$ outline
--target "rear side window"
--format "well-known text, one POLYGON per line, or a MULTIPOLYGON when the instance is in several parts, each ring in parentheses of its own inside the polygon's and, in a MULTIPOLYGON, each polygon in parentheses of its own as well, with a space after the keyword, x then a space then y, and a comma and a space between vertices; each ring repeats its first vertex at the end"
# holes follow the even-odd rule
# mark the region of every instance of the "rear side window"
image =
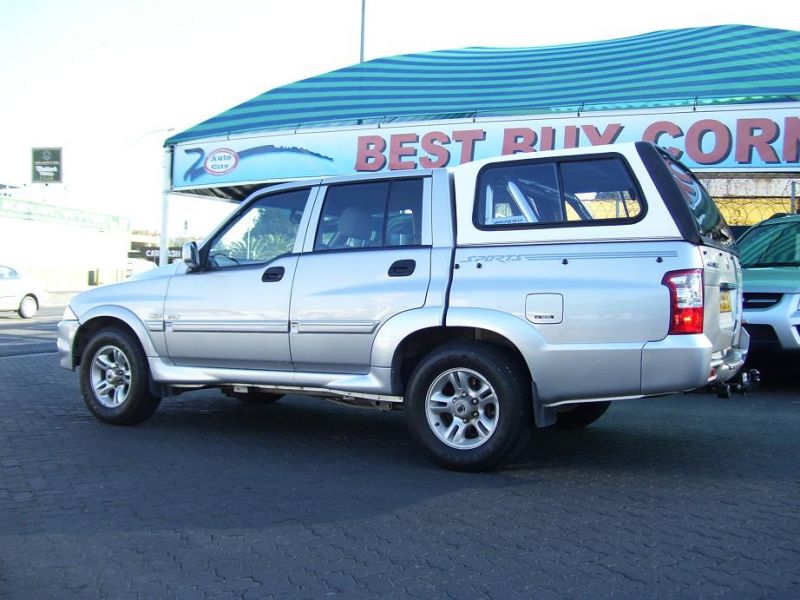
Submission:
POLYGON ((665 163, 683 198, 689 207, 699 232, 702 237, 727 246, 733 244, 734 237, 723 216, 711 197, 702 185, 689 170, 665 153, 659 152, 665 163))
POLYGON ((417 245, 421 243, 423 179, 397 179, 384 181, 342 184, 329 187, 323 204, 322 213, 315 241, 314 250, 336 250, 360 248, 376 248, 417 245))
POLYGON ((645 205, 631 175, 620 157, 592 157, 579 160, 541 161, 488 166, 479 175, 475 220, 477 226, 483 228, 516 228, 538 226, 580 225, 628 223, 638 220, 644 213, 645 205))

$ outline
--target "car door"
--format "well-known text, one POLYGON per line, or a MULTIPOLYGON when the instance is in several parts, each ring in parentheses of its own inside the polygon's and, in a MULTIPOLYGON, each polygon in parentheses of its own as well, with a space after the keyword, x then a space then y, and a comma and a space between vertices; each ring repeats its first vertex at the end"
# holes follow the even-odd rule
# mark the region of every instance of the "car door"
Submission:
POLYGON ((305 210, 313 188, 305 187, 257 195, 241 208, 200 250, 200 269, 171 278, 165 301, 165 337, 169 356, 174 364, 183 366, 281 370, 292 370, 288 337, 289 304, 299 249, 308 220, 305 210))
POLYGON ((371 350, 376 333, 383 324, 395 315, 424 305, 430 278, 431 243, 429 227, 424 226, 430 219, 430 180, 422 177, 396 177, 364 182, 344 182, 323 188, 311 222, 317 226, 309 229, 303 254, 299 257, 290 312, 291 327, 290 342, 295 370, 317 372, 364 373, 369 370, 371 350))

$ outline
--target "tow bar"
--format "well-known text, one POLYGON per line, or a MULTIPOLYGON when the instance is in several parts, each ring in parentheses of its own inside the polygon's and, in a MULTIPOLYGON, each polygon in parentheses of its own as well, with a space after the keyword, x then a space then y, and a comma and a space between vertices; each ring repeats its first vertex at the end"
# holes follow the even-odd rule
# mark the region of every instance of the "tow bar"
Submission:
POLYGON ((739 393, 743 395, 748 392, 756 391, 761 381, 761 374, 759 370, 755 369, 751 369, 747 371, 742 371, 733 379, 724 383, 717 384, 712 388, 717 394, 718 398, 731 398, 733 393, 739 393))

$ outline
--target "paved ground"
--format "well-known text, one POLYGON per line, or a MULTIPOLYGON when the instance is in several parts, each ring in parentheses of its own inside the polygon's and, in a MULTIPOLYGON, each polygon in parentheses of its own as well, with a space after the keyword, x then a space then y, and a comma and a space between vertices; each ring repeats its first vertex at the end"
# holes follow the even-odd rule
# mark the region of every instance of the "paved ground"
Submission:
POLYGON ((23 354, 39 354, 55 351, 56 325, 63 312, 63 307, 42 307, 37 315, 33 319, 25 320, 18 317, 16 313, 6 312, 0 312, 0 357, 12 356, 23 354))
MULTIPOLYGON (((764 392, 723 402, 712 395, 688 395, 619 403, 596 425, 579 434, 543 431, 515 464, 501 473, 469 475, 443 471, 429 464, 411 445, 401 414, 358 410, 295 396, 265 407, 244 406, 215 392, 197 392, 166 401, 155 417, 140 427, 122 428, 99 424, 81 405, 75 375, 57 367, 55 353, 20 354, 0 358, 0 598, 14 600, 86 598, 141 599, 359 598, 706 599, 797 599, 800 595, 800 400, 789 380, 764 392)), ((48 330, 31 323, 34 338, 48 330)))

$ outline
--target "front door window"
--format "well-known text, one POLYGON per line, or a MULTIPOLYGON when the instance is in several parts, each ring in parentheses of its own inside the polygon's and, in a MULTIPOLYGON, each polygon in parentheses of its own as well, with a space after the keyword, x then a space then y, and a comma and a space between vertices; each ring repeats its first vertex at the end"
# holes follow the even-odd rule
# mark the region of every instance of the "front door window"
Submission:
POLYGON ((211 245, 208 259, 210 268, 222 268, 240 265, 248 265, 267 262, 281 255, 291 253, 298 233, 298 228, 308 196, 308 190, 296 190, 294 191, 266 196, 252 205, 219 236, 211 245))

